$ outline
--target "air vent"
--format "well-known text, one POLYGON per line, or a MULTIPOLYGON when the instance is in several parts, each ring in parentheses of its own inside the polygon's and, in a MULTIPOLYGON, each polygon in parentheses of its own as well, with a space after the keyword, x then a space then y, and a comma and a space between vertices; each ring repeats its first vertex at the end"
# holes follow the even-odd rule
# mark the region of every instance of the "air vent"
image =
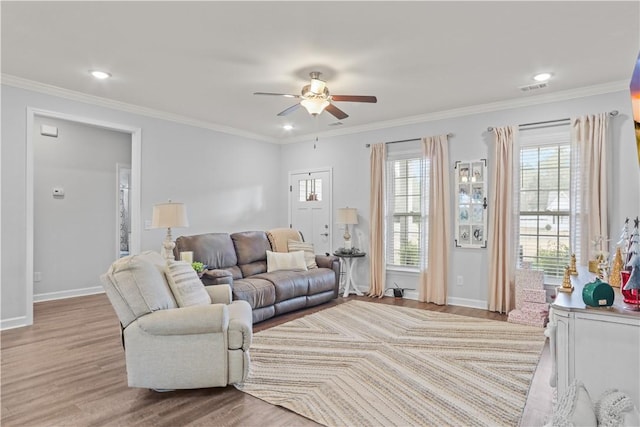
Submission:
POLYGON ((330 123, 329 126, 339 126, 343 124, 342 122, 333 122, 335 123, 330 123))
POLYGON ((523 92, 528 92, 546 88, 548 87, 548 82, 538 82, 540 83, 536 83, 519 87, 519 89, 523 92))

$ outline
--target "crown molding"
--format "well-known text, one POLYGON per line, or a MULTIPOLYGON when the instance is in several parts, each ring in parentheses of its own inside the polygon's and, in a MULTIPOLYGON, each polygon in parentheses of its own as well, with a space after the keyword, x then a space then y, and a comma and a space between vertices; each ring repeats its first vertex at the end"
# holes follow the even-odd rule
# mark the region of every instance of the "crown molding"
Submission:
POLYGON ((131 104, 91 95, 38 82, 7 74, 1 73, 1 80, 2 84, 80 102, 98 106, 173 122, 191 126, 215 131, 241 137, 272 143, 279 143, 276 139, 226 126, 204 121, 198 120, 175 114, 131 104))
POLYGON ((441 111, 433 113, 411 116, 399 119, 378 122, 364 125, 332 130, 316 134, 307 134, 283 139, 278 142, 285 144, 307 141, 311 138, 322 137, 331 137, 368 132, 377 130, 435 121, 504 110, 538 105, 615 92, 629 89, 629 81, 616 81, 607 83, 546 94, 502 101, 441 111))
POLYGON ((470 106, 390 120, 363 125, 331 130, 320 133, 306 134, 288 138, 278 139, 226 126, 194 119, 179 115, 95 96, 42 83, 3 73, 1 77, 1 83, 6 85, 103 107, 187 125, 260 141, 279 144, 287 144, 307 141, 311 138, 341 136, 434 121, 461 117, 471 115, 531 106, 615 92, 629 88, 629 81, 618 81, 557 92, 470 106))

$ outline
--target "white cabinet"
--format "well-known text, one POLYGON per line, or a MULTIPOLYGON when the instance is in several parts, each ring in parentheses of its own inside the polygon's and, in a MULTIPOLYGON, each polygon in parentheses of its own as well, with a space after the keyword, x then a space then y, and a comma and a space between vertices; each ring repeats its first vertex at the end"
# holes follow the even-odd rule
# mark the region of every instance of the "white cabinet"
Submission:
POLYGON ((571 278, 575 289, 571 294, 558 293, 552 306, 549 325, 552 355, 555 365, 552 373, 556 380, 558 396, 562 396, 570 383, 575 379, 582 381, 594 401, 606 390, 615 388, 628 394, 636 404, 640 403, 640 312, 627 310, 617 288, 613 307, 604 308, 592 308, 585 305, 582 299, 582 287, 595 277, 585 269, 579 269, 580 274, 571 278))

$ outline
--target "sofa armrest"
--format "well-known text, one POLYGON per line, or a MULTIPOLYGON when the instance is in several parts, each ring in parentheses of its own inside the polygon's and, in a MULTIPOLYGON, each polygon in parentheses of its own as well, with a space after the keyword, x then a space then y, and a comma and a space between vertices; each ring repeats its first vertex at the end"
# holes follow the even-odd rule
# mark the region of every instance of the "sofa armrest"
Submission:
POLYGON ((224 285, 217 285, 205 286, 205 289, 208 293, 210 297, 213 304, 230 304, 232 300, 232 293, 230 285, 222 284, 224 285))
POLYGON ((240 349, 247 351, 251 345, 252 339, 252 310, 250 305, 248 302, 241 300, 237 300, 227 306, 229 314, 229 327, 228 331, 229 343, 229 349, 240 349))
POLYGON ((335 256, 329 255, 330 256, 324 255, 316 255, 316 264, 321 268, 327 268, 332 269, 339 272, 340 270, 340 265, 339 258, 335 256))
POLYGON ((233 282, 233 278, 232 273, 226 270, 220 269, 213 269, 209 270, 205 270, 201 276, 201 280, 205 286, 225 284, 232 286, 233 282))
POLYGON ((202 305, 156 311, 141 317, 137 321, 140 328, 147 333, 151 335, 189 335, 222 332, 227 331, 229 324, 229 313, 226 304, 213 304, 209 305, 202 305))

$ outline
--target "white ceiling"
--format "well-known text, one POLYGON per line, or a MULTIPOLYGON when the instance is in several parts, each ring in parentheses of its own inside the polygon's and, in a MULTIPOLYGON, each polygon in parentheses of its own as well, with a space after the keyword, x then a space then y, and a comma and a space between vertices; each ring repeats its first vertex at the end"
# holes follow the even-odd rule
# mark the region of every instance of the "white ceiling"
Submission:
POLYGON ((602 85, 621 84, 630 80, 640 47, 640 1, 498 2, 415 2, 202 2, 19 2, 1 1, 3 81, 26 79, 65 89, 175 115, 209 127, 268 140, 294 141, 313 135, 339 133, 405 122, 410 118, 446 111, 602 85), (332 94, 377 96, 378 104, 335 103, 349 115, 339 127, 330 125, 338 121, 326 112, 314 119, 302 108, 284 118, 275 115, 297 101, 283 97, 255 96, 256 91, 298 94, 312 70, 322 71, 332 94), (543 70, 555 73, 547 89, 523 94, 518 87, 532 83, 532 75, 543 70), (103 69, 114 75, 108 81, 97 81, 87 74, 89 69, 103 69), (280 127, 289 122, 296 128, 287 132, 280 127))

